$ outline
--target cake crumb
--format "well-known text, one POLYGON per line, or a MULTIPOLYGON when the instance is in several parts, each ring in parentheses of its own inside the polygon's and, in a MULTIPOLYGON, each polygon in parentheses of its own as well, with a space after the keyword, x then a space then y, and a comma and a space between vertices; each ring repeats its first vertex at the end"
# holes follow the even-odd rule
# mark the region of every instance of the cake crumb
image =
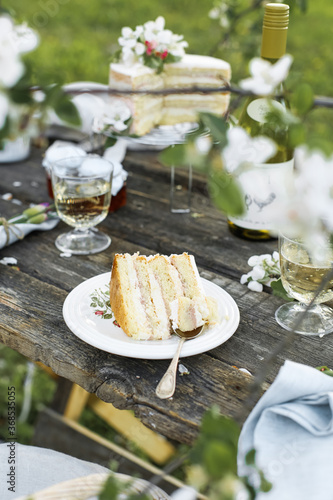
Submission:
POLYGON ((190 215, 194 218, 198 218, 205 217, 205 214, 195 212, 190 215))
POLYGON ((20 181, 17 181, 13 182, 13 184, 14 187, 18 187, 22 186, 22 182, 20 181))
POLYGON ((252 373, 246 369, 244 368, 239 368, 239 372, 240 371, 249 375, 252 376, 252 373))
POLYGON ((179 364, 178 369, 179 372, 181 376, 185 375, 189 375, 190 373, 188 369, 182 364, 179 364))
POLYGON ((135 377, 138 379, 142 378, 138 375, 135 377))

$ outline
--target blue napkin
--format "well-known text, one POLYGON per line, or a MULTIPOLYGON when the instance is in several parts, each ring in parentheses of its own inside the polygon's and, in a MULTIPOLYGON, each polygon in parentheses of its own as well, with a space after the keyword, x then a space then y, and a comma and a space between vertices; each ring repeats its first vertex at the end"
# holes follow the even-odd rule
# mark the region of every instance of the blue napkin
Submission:
POLYGON ((272 491, 258 495, 259 500, 316 500, 320 498, 333 498, 333 378, 311 367, 286 360, 273 383, 254 408, 244 424, 239 440, 238 463, 238 470, 240 477, 250 472, 244 462, 245 455, 252 448, 256 449, 256 463, 264 471, 266 478, 273 483, 272 491))

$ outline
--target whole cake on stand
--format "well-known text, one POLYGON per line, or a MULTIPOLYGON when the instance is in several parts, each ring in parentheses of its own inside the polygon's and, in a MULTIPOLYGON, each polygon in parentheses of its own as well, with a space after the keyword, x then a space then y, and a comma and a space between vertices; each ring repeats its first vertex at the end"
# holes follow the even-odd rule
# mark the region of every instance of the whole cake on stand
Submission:
POLYGON ((119 91, 148 91, 143 93, 125 95, 121 98, 131 110, 132 119, 130 129, 131 134, 142 136, 158 125, 173 125, 186 122, 196 122, 198 112, 203 111, 224 115, 228 109, 229 101, 229 92, 198 93, 194 88, 219 88, 229 84, 231 75, 230 64, 223 60, 207 56, 189 54, 185 54, 186 43, 181 35, 176 35, 164 27, 164 18, 160 17, 153 21, 149 21, 142 26, 138 26, 133 30, 127 27, 122 29, 122 36, 118 39, 120 48, 110 65, 109 82, 110 88, 119 91), (174 89, 194 89, 193 93, 189 92, 151 94, 149 91, 176 90, 174 89))

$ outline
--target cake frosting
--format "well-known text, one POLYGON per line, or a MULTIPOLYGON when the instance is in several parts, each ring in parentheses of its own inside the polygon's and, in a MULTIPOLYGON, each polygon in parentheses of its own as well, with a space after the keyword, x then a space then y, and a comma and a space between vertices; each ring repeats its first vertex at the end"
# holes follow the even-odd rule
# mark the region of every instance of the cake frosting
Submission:
POLYGON ((174 328, 178 328, 184 331, 192 330, 202 325, 216 324, 218 318, 217 305, 214 299, 206 297, 193 256, 184 253, 180 255, 163 256, 157 255, 148 257, 137 254, 116 254, 113 262, 110 286, 110 304, 116 320, 127 335, 138 340, 161 340, 169 338, 174 328))

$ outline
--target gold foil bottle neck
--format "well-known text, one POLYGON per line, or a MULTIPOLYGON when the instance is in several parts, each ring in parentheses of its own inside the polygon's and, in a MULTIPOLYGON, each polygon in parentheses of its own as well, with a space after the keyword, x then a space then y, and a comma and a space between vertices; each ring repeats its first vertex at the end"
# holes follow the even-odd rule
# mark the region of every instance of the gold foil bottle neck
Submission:
POLYGON ((263 23, 262 45, 261 50, 261 57, 275 60, 280 58, 284 55, 286 51, 287 33, 289 21, 289 5, 281 3, 268 3, 265 7, 265 11, 263 23))

